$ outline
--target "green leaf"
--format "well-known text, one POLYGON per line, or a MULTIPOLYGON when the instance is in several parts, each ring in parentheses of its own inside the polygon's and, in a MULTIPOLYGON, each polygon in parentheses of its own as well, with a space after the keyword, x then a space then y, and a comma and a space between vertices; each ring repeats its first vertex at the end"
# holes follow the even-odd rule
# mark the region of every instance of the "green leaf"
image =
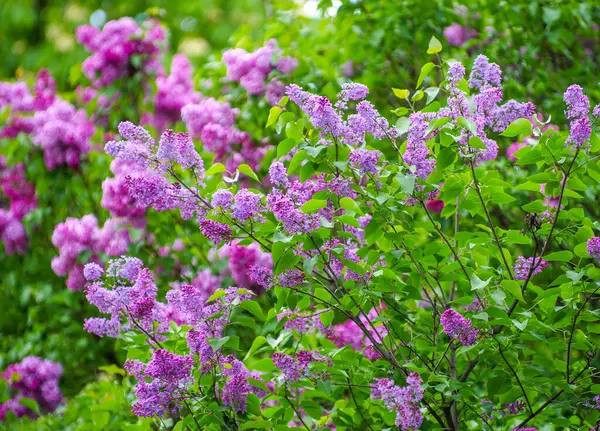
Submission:
POLYGON ((408 108, 404 107, 400 107, 390 111, 394 114, 399 117, 401 117, 409 113, 410 112, 408 108))
POLYGON ((269 110, 269 115, 267 121, 266 128, 268 128, 274 124, 275 124, 280 115, 283 111, 279 106, 274 106, 269 110))
POLYGON ((125 376, 125 370, 121 368, 114 364, 109 365, 97 367, 101 370, 111 375, 118 375, 125 376))
POLYGON ((434 54, 439 53, 442 49, 442 44, 434 35, 430 40, 427 52, 427 54, 434 54))
POLYGON ((548 261, 552 261, 567 262, 571 260, 573 256, 572 252, 567 250, 563 250, 563 251, 554 252, 544 256, 544 259, 548 261))
POLYGON ((311 199, 305 203, 301 206, 301 210, 305 213, 313 213, 327 206, 327 200, 315 199, 311 199))
POLYGON ((408 99, 408 98, 410 95, 410 91, 407 89, 402 89, 392 88, 393 94, 400 99, 404 99, 402 100, 408 99))
POLYGON ((433 62, 429 62, 425 64, 424 64, 421 69, 420 75, 419 75, 416 87, 418 89, 422 84, 424 80, 435 67, 435 65, 433 62))
POLYGON ((226 336, 222 338, 207 338, 206 340, 211 347, 214 352, 218 351, 223 345, 225 345, 230 338, 229 336, 226 336))
POLYGON ((480 149, 487 149, 487 147, 479 137, 475 136, 474 136, 469 139, 469 146, 473 148, 480 149))
POLYGON ((520 284, 516 281, 512 280, 504 280, 501 282, 501 286, 505 289, 516 299, 521 300, 519 301, 524 301, 524 299, 522 295, 521 288, 520 284))
POLYGON ((482 280, 475 274, 474 273, 471 280, 471 284, 472 290, 479 290, 485 288, 490 282, 492 278, 492 277, 486 280, 482 280))
POLYGON ((287 154, 293 149, 296 144, 296 140, 291 138, 287 138, 278 144, 277 149, 277 156, 278 158, 282 157, 287 154))
POLYGON ((501 134, 502 136, 513 137, 524 134, 528 136, 532 134, 532 125, 530 121, 524 118, 520 118, 512 122, 501 134))
POLYGON ((347 197, 344 197, 340 199, 339 203, 342 208, 352 211, 361 215, 363 215, 362 211, 356 202, 352 199, 347 197))
POLYGON ((260 306, 256 301, 250 300, 245 300, 241 302, 240 307, 248 311, 260 320, 262 321, 266 320, 263 312, 260 306))
POLYGON ((408 195, 412 194, 414 190, 416 178, 416 175, 412 174, 409 175, 399 174, 396 177, 396 181, 398 181, 399 185, 400 185, 403 192, 408 195))
POLYGON ((240 164, 237 169, 242 173, 252 178, 257 181, 259 181, 258 177, 257 176, 249 165, 245 164, 240 164))
POLYGON ((215 163, 205 172, 205 176, 209 176, 226 171, 226 169, 224 165, 220 163, 215 163))
POLYGON ((424 92, 427 96, 426 105, 430 104, 437 96, 440 90, 439 87, 430 87, 426 89, 425 88, 424 92))

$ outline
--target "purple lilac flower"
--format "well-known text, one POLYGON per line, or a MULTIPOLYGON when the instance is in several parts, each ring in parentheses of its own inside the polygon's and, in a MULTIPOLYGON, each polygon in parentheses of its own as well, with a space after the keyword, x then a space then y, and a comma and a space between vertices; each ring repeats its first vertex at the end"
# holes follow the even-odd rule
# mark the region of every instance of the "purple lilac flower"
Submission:
POLYGON ((597 260, 600 260, 600 237, 591 237, 587 242, 587 248, 588 254, 592 257, 597 260))
POLYGON ((469 79, 469 87, 481 90, 488 85, 499 87, 501 85, 502 75, 500 67, 495 63, 490 63, 488 58, 483 55, 479 55, 475 60, 469 79))
POLYGON ((473 38, 477 37, 477 32, 473 29, 468 29, 464 27, 457 23, 453 23, 453 24, 445 28, 443 32, 445 37, 449 44, 455 46, 460 47, 469 40, 473 38))
POLYGON ((302 378, 309 375, 309 364, 316 362, 325 362, 332 366, 331 360, 315 352, 300 350, 293 356, 277 352, 272 355, 272 359, 275 366, 281 370, 287 382, 296 382, 302 378))
POLYGON ((219 396, 225 405, 230 406, 238 412, 242 413, 246 412, 248 393, 254 393, 257 397, 261 398, 268 394, 267 392, 249 383, 249 377, 263 382, 263 379, 255 372, 250 372, 242 362, 232 356, 228 356, 223 361, 223 365, 228 365, 223 367, 224 383, 219 396))
POLYGON ((371 399, 376 400, 382 400, 386 408, 391 412, 396 412, 396 426, 400 426, 403 431, 411 431, 417 429, 421 426, 423 419, 420 409, 420 401, 422 400, 424 391, 421 386, 422 382, 421 378, 415 373, 411 373, 407 378, 408 385, 404 387, 398 387, 391 379, 375 379, 375 385, 372 389, 371 399))
POLYGON ((350 164, 353 168, 358 169, 360 175, 364 175, 367 173, 376 174, 378 170, 377 166, 380 154, 379 151, 373 151, 362 149, 354 149, 350 152, 348 160, 350 164))
POLYGON ((191 356, 182 356, 171 353, 164 349, 159 349, 154 352, 151 360, 148 364, 144 364, 137 360, 127 360, 124 367, 132 375, 139 380, 134 390, 137 400, 133 405, 132 412, 136 415, 142 417, 162 416, 166 414, 175 414, 183 408, 179 400, 185 393, 192 380, 191 371, 194 363, 191 356))
POLYGON ((127 17, 108 22, 102 30, 90 25, 80 26, 77 30, 77 39, 92 55, 83 62, 83 72, 96 88, 105 87, 118 79, 132 74, 139 70, 148 75, 156 73, 162 73, 162 67, 160 63, 162 52, 166 45, 166 36, 165 31, 156 20, 148 20, 140 28, 133 18, 127 17), (138 67, 132 66, 134 57, 142 59, 138 67))
POLYGON ((533 257, 527 258, 527 259, 520 255, 515 263, 513 270, 515 274, 515 279, 520 280, 526 280, 531 270, 531 277, 540 273, 544 269, 548 266, 548 262, 540 257, 536 257, 535 262, 533 257), (533 270, 531 269, 533 265, 533 270))
POLYGON ((178 54, 173 57, 171 68, 171 75, 167 77, 159 76, 156 80, 157 90, 154 100, 155 113, 152 119, 152 124, 159 130, 163 130, 168 126, 173 125, 181 120, 181 109, 188 104, 200 102, 200 94, 194 90, 192 75, 193 71, 189 61, 183 54, 178 54))
POLYGON ((38 415, 19 402, 23 398, 29 398, 34 399, 42 412, 46 413, 54 411, 62 401, 63 397, 59 385, 59 381, 63 373, 61 364, 33 356, 27 356, 21 362, 9 365, 0 377, 6 380, 8 388, 13 392, 13 397, 9 400, 0 404, 0 421, 4 420, 7 412, 10 411, 18 417, 27 416, 34 418, 38 415))
POLYGON ((563 96, 565 104, 567 105, 567 109, 565 112, 569 120, 577 120, 588 115, 590 107, 589 99, 584 95, 583 90, 579 85, 574 84, 568 87, 563 96))
POLYGON ((592 115, 596 118, 600 118, 600 103, 593 108, 592 115))
POLYGON ((95 263, 89 263, 85 265, 83 272, 85 278, 89 281, 95 281, 100 278, 101 278, 104 271, 102 267, 95 263))
POLYGON ((284 165, 280 162, 274 161, 271 165, 269 169, 269 176, 271 183, 275 186, 286 188, 289 186, 289 181, 287 177, 287 170, 284 165))
MULTIPOLYGON (((254 266, 261 266, 270 269, 273 267, 270 254, 262 252, 258 244, 254 243, 249 246, 244 246, 236 244, 231 244, 222 248, 221 257, 228 257, 228 268, 234 281, 238 287, 248 289, 254 289, 260 292, 260 289, 256 289, 257 286, 253 280, 250 269, 254 266)), ((253 275, 256 272, 252 271, 253 275)))
POLYGON ((219 189, 213 193, 211 204, 215 207, 221 207, 225 210, 229 209, 233 201, 233 195, 230 191, 223 189, 219 189))
POLYGON ((233 218, 241 222, 244 222, 250 218, 255 219, 262 213, 262 207, 261 203, 262 199, 261 195, 251 192, 247 189, 241 189, 235 196, 234 203, 231 208, 231 214, 233 218))
POLYGON ((200 229, 204 236, 211 240, 216 245, 217 245, 224 241, 227 242, 231 240, 231 229, 228 225, 212 220, 206 220, 200 221, 200 229))
POLYGON ((439 320, 443 327, 444 332, 450 337, 454 339, 458 338, 462 345, 468 346, 475 344, 478 334, 477 330, 473 328, 471 320, 466 318, 459 313, 451 309, 446 309, 439 320))

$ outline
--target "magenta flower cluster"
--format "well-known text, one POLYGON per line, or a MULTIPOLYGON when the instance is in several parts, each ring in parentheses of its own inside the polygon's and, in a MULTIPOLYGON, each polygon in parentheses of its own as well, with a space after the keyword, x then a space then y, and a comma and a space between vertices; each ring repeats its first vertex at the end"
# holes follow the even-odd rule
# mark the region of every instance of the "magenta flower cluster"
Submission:
POLYGON ((77 39, 92 55, 83 62, 83 72, 95 87, 99 88, 108 86, 119 78, 130 76, 139 71, 147 75, 162 73, 161 57, 166 45, 166 32, 156 20, 149 20, 139 26, 134 19, 127 17, 108 22, 102 30, 90 25, 80 26, 77 30, 77 39))
POLYGON ((194 362, 191 356, 182 356, 171 353, 164 349, 159 349, 154 352, 151 360, 146 365, 138 360, 127 360, 125 364, 126 371, 138 380, 134 392, 137 398, 133 405, 132 412, 138 416, 145 417, 162 416, 166 414, 176 414, 180 411, 182 403, 178 400, 184 396, 192 382, 192 369, 194 362))
POLYGON ((285 381, 293 383, 298 382, 300 379, 311 375, 309 368, 310 364, 318 362, 328 363, 331 368, 332 364, 330 359, 318 353, 305 350, 297 351, 293 356, 278 352, 274 353, 272 356, 272 360, 276 367, 280 369, 283 374, 285 381))
POLYGON ((194 90, 194 85, 192 77, 193 71, 192 67, 188 59, 184 55, 178 54, 173 57, 171 68, 171 73, 168 77, 162 76, 157 77, 156 81, 157 89, 154 98, 154 107, 155 111, 151 121, 157 130, 162 130, 176 123, 181 120, 181 111, 184 106, 200 102, 200 94, 194 90))
POLYGON ((98 225, 98 221, 94 215, 87 215, 80 219, 70 218, 55 227, 52 237, 52 242, 59 250, 59 255, 52 258, 52 268, 57 275, 63 276, 68 274, 67 287, 72 290, 80 290, 85 284, 85 279, 83 273, 83 265, 77 262, 79 256, 84 252, 92 252, 92 260, 97 262, 99 254, 105 254, 109 256, 118 256, 127 252, 127 248, 131 241, 128 230, 122 228, 118 219, 108 219, 101 229, 98 225))
POLYGON ((591 237, 587 242, 587 251, 590 256, 595 259, 599 261, 600 261, 600 237, 591 237))
POLYGON ((375 385, 372 389, 371 399, 376 400, 382 400, 388 410, 396 413, 396 426, 400 426, 403 431, 416 431, 421 425, 424 417, 420 411, 420 402, 423 398, 424 390, 421 385, 423 380, 415 373, 411 373, 407 378, 407 386, 403 387, 397 386, 392 380, 385 378, 375 380, 375 385))
POLYGON ((570 85, 564 93, 564 100, 567 106, 566 115, 570 122, 570 133, 565 145, 571 144, 577 148, 581 148, 589 139, 591 135, 591 126, 589 118, 590 103, 588 98, 583 93, 583 89, 578 85, 570 85))
POLYGON ((25 176, 25 166, 22 164, 18 164, 12 167, 7 166, 4 158, 0 155, 0 190, 3 192, 0 195, 0 204, 5 208, 0 208, 0 239, 4 245, 6 254, 11 255, 16 253, 21 254, 25 253, 29 243, 25 228, 22 222, 22 218, 37 207, 37 199, 33 184, 29 183, 25 176))
POLYGON ((277 48, 277 44, 275 40, 271 39, 264 46, 249 54, 246 50, 240 48, 230 49, 223 53, 223 62, 227 69, 227 78, 232 81, 239 82, 244 89, 251 95, 261 95, 267 92, 267 99, 271 105, 275 105, 284 96, 284 85, 276 76, 270 81, 268 86, 266 81, 271 73, 276 70, 282 75, 286 75, 292 73, 298 65, 298 61, 295 58, 287 56, 281 56, 281 50, 277 48))
POLYGON ((548 262, 540 257, 534 259, 533 257, 527 258, 519 256, 516 261, 513 268, 514 274, 515 279, 520 280, 526 280, 528 277, 532 277, 540 273, 548 266, 548 262))
POLYGON ((477 30, 467 28, 457 23, 453 23, 453 24, 445 28, 443 32, 444 36, 450 45, 454 46, 459 47, 463 45, 468 41, 478 36, 477 30))
POLYGON ((41 412, 47 413, 55 410, 61 402, 63 398, 59 385, 59 381, 63 373, 61 364, 33 356, 28 356, 18 363, 12 364, 2 373, 0 377, 5 380, 12 398, 0 404, 0 421, 4 420, 9 411, 18 417, 27 416, 32 418, 37 417, 35 413, 19 401, 24 398, 34 399, 41 412))
POLYGON ((446 309, 440 318, 440 322, 443 327, 443 332, 453 339, 458 339, 462 345, 467 346, 473 345, 477 342, 478 332, 476 328, 473 328, 471 320, 466 318, 459 313, 451 309, 446 309))

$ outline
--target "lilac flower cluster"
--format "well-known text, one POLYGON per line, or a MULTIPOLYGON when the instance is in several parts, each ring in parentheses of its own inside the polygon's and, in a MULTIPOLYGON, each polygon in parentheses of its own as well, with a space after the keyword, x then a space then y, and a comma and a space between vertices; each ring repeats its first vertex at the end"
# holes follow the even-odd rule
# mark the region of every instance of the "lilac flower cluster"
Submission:
POLYGON ((228 258, 228 271, 237 286, 241 288, 250 289, 258 293, 262 292, 263 286, 257 283, 252 276, 252 267, 260 267, 267 271, 272 272, 272 262, 271 255, 262 251, 257 243, 253 243, 248 246, 243 246, 236 243, 232 243, 221 248, 219 252, 220 258, 228 258))
POLYGON ((337 101, 334 106, 328 98, 307 92, 295 84, 289 85, 286 89, 286 94, 293 103, 297 104, 309 118, 312 124, 319 132, 321 138, 320 143, 326 145, 331 145, 336 139, 355 148, 365 144, 366 136, 370 135, 379 140, 396 138, 398 134, 397 128, 389 125, 387 120, 381 116, 372 104, 364 99, 368 93, 368 89, 363 85, 355 83, 349 83, 343 85, 337 101), (356 102, 356 113, 350 114, 348 110, 350 101, 356 102))
POLYGON ((453 24, 445 28, 443 32, 444 36, 450 45, 459 47, 463 45, 468 41, 478 36, 477 30, 467 28, 457 23, 453 23, 453 24))
POLYGON ((239 82, 246 91, 251 95, 260 95, 267 92, 267 98, 270 104, 275 105, 283 97, 284 87, 277 77, 273 78, 267 87, 266 82, 270 73, 276 70, 282 75, 286 75, 291 73, 296 69, 298 62, 295 58, 287 56, 280 56, 281 50, 277 48, 275 39, 271 39, 264 46, 253 52, 249 53, 243 49, 238 48, 225 51, 223 55, 223 62, 227 69, 227 78, 232 81, 239 82))
POLYGON ((273 364, 282 371, 285 381, 294 383, 305 377, 314 376, 310 373, 309 366, 310 364, 319 362, 326 363, 331 367, 333 362, 328 358, 318 353, 305 350, 297 351, 294 356, 292 356, 278 352, 277 352, 272 355, 273 364))
POLYGON ((118 256, 125 253, 131 241, 128 230, 120 228, 118 219, 109 219, 100 230, 95 215, 87 215, 80 219, 70 218, 55 227, 52 238, 52 242, 59 250, 59 255, 52 258, 52 268, 57 275, 63 276, 68 274, 67 287, 72 290, 80 290, 85 284, 83 273, 83 265, 76 262, 80 254, 87 251, 93 253, 92 260, 97 260, 97 255, 103 253, 110 256, 118 256))
POLYGON ((37 111, 32 119, 33 128, 32 132, 34 143, 43 149, 44 155, 44 161, 48 170, 53 170, 59 166, 65 165, 72 168, 79 166, 81 162, 81 156, 86 154, 91 150, 90 140, 95 131, 93 124, 87 117, 84 110, 78 110, 71 104, 58 98, 54 103, 45 110, 37 111))
POLYGON ((578 85, 570 85, 564 93, 564 100, 567 106, 566 115, 570 122, 570 133, 565 145, 573 144, 577 148, 581 148, 589 139, 591 135, 591 126, 589 118, 590 103, 588 98, 583 93, 582 88, 578 85))
POLYGON ((587 242, 587 251, 590 256, 595 259, 600 261, 600 237, 591 237, 587 242))
POLYGON ((148 20, 140 27, 132 18, 127 17, 108 22, 102 30, 90 25, 80 26, 77 30, 77 39, 92 55, 83 62, 83 72, 96 88, 106 87, 119 78, 130 76, 139 71, 147 75, 155 73, 162 73, 161 59, 162 53, 166 47, 166 32, 156 20, 148 20))
POLYGON ((26 84, 21 81, 13 84, 0 82, 0 109, 4 106, 10 106, 11 114, 6 127, 0 131, 0 137, 14 138, 21 132, 31 135, 34 143, 43 150, 45 164, 48 170, 53 170, 59 166, 65 165, 72 168, 77 168, 80 164, 82 155, 87 154, 90 150, 90 140, 94 133, 95 129, 92 122, 88 120, 84 110, 78 110, 71 104, 61 99, 56 96, 56 85, 54 80, 47 70, 43 70, 38 73, 35 85, 35 96, 32 96, 26 84))
POLYGON ((27 249, 29 242, 22 220, 24 216, 37 207, 37 198, 35 194, 35 189, 33 184, 27 182, 25 175, 25 168, 23 164, 18 164, 12 167, 7 166, 4 158, 0 155, 0 189, 2 193, 0 196, 0 205, 3 204, 9 205, 5 208, 0 208, 0 239, 3 243, 6 254, 11 255, 16 253, 23 254, 27 249))
POLYGON ((400 426, 403 431, 413 431, 418 429, 421 425, 424 417, 420 411, 420 402, 423 398, 424 390, 421 386, 423 380, 415 373, 411 373, 407 378, 407 386, 403 387, 396 386, 392 380, 384 378, 375 380, 375 385, 372 389, 371 399, 376 400, 382 400, 388 410, 396 413, 396 426, 400 426))
POLYGON ((311 313, 296 311, 286 309, 277 315, 277 319, 280 323, 284 319, 284 328, 289 331, 296 331, 300 334, 306 334, 319 332, 327 337, 333 337, 335 336, 331 328, 326 328, 321 321, 320 313, 311 313))
POLYGON ((224 382, 219 395, 225 405, 230 406, 238 412, 245 413, 246 411, 248 394, 253 393, 260 398, 265 396, 267 392, 249 383, 249 378, 264 382, 257 372, 250 372, 242 362, 232 356, 228 356, 222 361, 224 382))
POLYGON ((466 318, 459 313, 451 309, 446 309, 440 318, 440 322, 443 327, 444 332, 451 338, 455 339, 459 339, 460 343, 466 346, 474 345, 477 341, 478 333, 477 329, 472 327, 472 323, 471 320, 466 318))
POLYGON ((362 149, 353 149, 349 155, 349 165, 358 170, 360 175, 371 174, 373 175, 376 174, 378 170, 378 166, 377 166, 380 155, 380 151, 374 151, 362 149))
POLYGON ((23 398, 29 398, 35 400, 40 410, 45 413, 54 411, 61 402, 63 398, 59 385, 59 381, 63 373, 63 369, 60 364, 34 356, 28 356, 18 363, 12 364, 0 375, 6 382, 12 397, 7 401, 0 403, 0 421, 4 420, 9 411, 18 417, 27 416, 32 418, 37 417, 35 413, 19 401, 23 398))
MULTIPOLYGON (((503 132, 509 124, 520 118, 531 118, 535 112, 535 106, 530 103, 521 103, 511 100, 502 105, 499 105, 503 98, 501 86, 502 73, 498 65, 494 63, 490 63, 487 57, 480 55, 476 59, 469 77, 469 86, 480 92, 472 97, 474 109, 470 109, 466 93, 459 88, 458 83, 465 77, 465 68, 459 63, 455 63, 450 66, 447 79, 448 101, 450 116, 454 121, 462 117, 474 123, 476 130, 473 132, 462 129, 458 141, 461 146, 460 153, 466 157, 474 157, 474 163, 479 163, 495 159, 498 152, 498 144, 487 136, 486 129, 490 129, 495 132, 503 132), (469 146, 469 140, 474 137, 480 139, 486 148, 478 149, 469 146)), ((446 116, 445 110, 439 110, 437 117, 440 118, 446 116)))
POLYGON ((164 349, 154 351, 151 361, 145 364, 138 360, 127 360, 124 366, 127 372, 139 380, 134 390, 137 400, 133 405, 132 412, 138 416, 145 417, 162 416, 166 414, 177 414, 181 408, 180 398, 184 397, 193 380, 192 369, 194 362, 191 356, 182 356, 171 353, 164 349))
POLYGON ((114 283, 111 289, 107 288, 104 281, 98 280, 98 269, 95 263, 87 263, 84 273, 94 282, 86 286, 86 296, 89 302, 98 308, 101 313, 110 315, 110 318, 87 318, 84 326, 87 331, 101 337, 107 336, 118 337, 121 329, 126 330, 131 326, 140 327, 147 331, 152 331, 154 322, 158 322, 163 329, 168 323, 161 306, 157 305, 156 298, 157 289, 151 272, 143 267, 142 262, 136 258, 123 257, 116 260, 111 261, 106 272, 107 277, 112 278, 114 283))
POLYGON ((195 92, 192 77, 193 70, 189 61, 184 55, 178 54, 173 57, 171 68, 171 73, 169 77, 159 76, 156 80, 157 89, 154 99, 154 105, 155 113, 150 122, 159 130, 162 130, 177 123, 181 118, 181 111, 184 106, 200 102, 200 93, 195 92))
POLYGON ((366 316, 359 316, 363 327, 367 328, 370 338, 365 334, 360 326, 351 319, 343 323, 334 326, 331 332, 327 332, 326 336, 332 340, 337 346, 342 347, 348 345, 355 350, 363 352, 366 358, 374 361, 382 356, 380 354, 373 345, 373 339, 379 344, 383 343, 384 338, 387 336, 387 328, 383 325, 379 325, 374 328, 368 323, 379 316, 377 309, 373 308, 366 316))
POLYGON ((111 164, 110 168, 115 176, 104 180, 102 184, 103 193, 101 203, 102 207, 109 211, 111 217, 124 218, 135 228, 143 228, 146 222, 145 217, 146 207, 138 202, 129 192, 127 184, 136 178, 142 177, 146 175, 146 170, 134 163, 127 162, 120 159, 115 159, 111 164))
POLYGON ((223 162, 228 170, 232 172, 242 163, 247 164, 253 168, 258 168, 262 159, 266 153, 267 146, 257 146, 252 140, 248 133, 242 132, 235 127, 235 119, 240 111, 232 108, 227 102, 222 102, 212 98, 203 98, 198 103, 188 104, 183 107, 181 111, 182 118, 189 132, 193 137, 201 140, 205 150, 214 154, 217 161, 223 162))
POLYGON ((518 256, 513 268, 515 279, 520 280, 526 280, 531 272, 531 277, 540 273, 544 269, 548 266, 548 262, 540 257, 536 257, 535 262, 533 257, 527 258, 522 257, 524 256, 518 256))
POLYGON ((158 211, 164 211, 179 208, 182 218, 186 220, 195 216, 204 216, 205 210, 199 207, 192 189, 183 188, 178 184, 170 184, 163 176, 164 172, 171 169, 174 164, 179 164, 185 169, 192 170, 198 182, 202 181, 204 174, 203 162, 199 155, 196 151, 192 139, 185 133, 175 133, 170 130, 165 131, 162 135, 158 146, 146 130, 129 122, 120 122, 119 127, 119 133, 126 140, 122 141, 111 141, 105 144, 105 150, 108 154, 132 165, 136 165, 138 170, 145 170, 144 174, 140 175, 135 172, 125 177, 125 187, 130 197, 136 202, 136 206, 151 207, 158 211))

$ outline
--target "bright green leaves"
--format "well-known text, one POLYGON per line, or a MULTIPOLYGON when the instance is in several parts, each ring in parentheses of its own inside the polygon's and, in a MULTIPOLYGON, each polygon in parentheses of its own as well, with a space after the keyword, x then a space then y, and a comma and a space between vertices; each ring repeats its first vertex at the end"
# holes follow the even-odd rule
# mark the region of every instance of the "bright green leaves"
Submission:
POLYGON ((405 100, 406 98, 407 100, 410 95, 410 90, 406 89, 402 89, 392 88, 392 90, 394 94, 397 98, 405 100))
POLYGON ((422 66, 417 82, 416 88, 419 88, 422 84, 424 80, 429 74, 436 66, 433 62, 428 62, 422 66))
POLYGON ((519 118, 511 123, 501 134, 501 135, 509 137, 513 137, 522 135, 525 136, 532 136, 532 125, 530 121, 524 118, 519 118))
POLYGON ((440 41, 434 36, 432 36, 429 43, 427 51, 427 54, 436 54, 442 51, 442 45, 440 41))

